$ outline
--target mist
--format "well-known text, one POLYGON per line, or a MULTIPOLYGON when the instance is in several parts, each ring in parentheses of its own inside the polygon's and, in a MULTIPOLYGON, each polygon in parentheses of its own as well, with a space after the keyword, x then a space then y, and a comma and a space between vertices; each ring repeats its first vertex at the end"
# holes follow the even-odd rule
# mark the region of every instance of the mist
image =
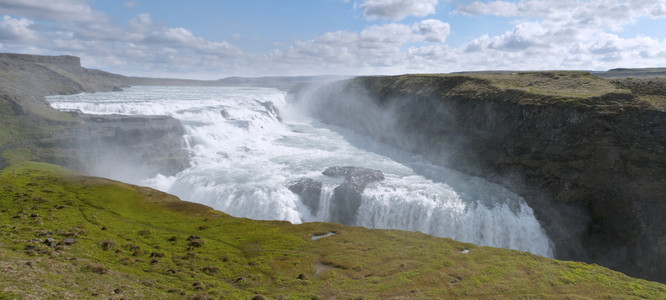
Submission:
POLYGON ((132 87, 123 92, 87 94, 50 97, 53 106, 60 109, 78 109, 88 114, 132 116, 139 121, 141 115, 167 115, 136 132, 133 122, 126 122, 113 138, 83 139, 78 150, 85 170, 91 174, 149 186, 178 196, 182 199, 204 204, 238 217, 267 220, 283 220, 295 223, 322 221, 376 228, 411 230, 478 244, 523 250, 550 257, 554 255, 552 243, 523 198, 505 187, 432 163, 417 152, 427 150, 396 115, 404 109, 399 99, 390 103, 378 103, 365 94, 349 93, 345 81, 302 86, 290 93, 264 88, 182 87, 132 87), (160 157, 176 157, 168 148, 175 147, 186 152, 188 163, 175 172, 173 167, 154 168, 160 157), (179 136, 177 129, 163 130, 172 124, 177 119, 184 129, 179 136))

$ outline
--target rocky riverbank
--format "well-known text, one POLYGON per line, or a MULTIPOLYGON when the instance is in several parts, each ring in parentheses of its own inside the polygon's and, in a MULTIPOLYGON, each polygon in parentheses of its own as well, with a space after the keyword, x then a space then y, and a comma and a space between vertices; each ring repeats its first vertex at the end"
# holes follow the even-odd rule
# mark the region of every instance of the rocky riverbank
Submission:
POLYGON ((95 116, 74 112, 59 112, 52 108, 43 98, 48 95, 67 94, 120 90, 124 86, 132 83, 132 79, 124 76, 81 67, 79 58, 70 56, 44 56, 0 53, 0 107, 3 113, 4 123, 0 135, 0 145, 9 160, 33 160, 53 162, 84 172, 113 177, 121 172, 120 168, 133 168, 137 176, 159 173, 172 174, 186 167, 188 163, 188 154, 181 144, 184 131, 179 121, 173 118, 164 116, 95 116))
POLYGON ((292 94, 298 101, 309 102, 310 111, 327 122, 351 128, 385 142, 424 156, 433 162, 500 183, 523 195, 556 245, 556 257, 563 259, 574 259, 598 263, 633 275, 666 282, 666 223, 663 217, 666 212, 666 114, 661 108, 661 100, 622 85, 581 72, 539 72, 514 74, 430 75, 414 75, 379 77, 361 77, 315 88, 299 87, 292 94))

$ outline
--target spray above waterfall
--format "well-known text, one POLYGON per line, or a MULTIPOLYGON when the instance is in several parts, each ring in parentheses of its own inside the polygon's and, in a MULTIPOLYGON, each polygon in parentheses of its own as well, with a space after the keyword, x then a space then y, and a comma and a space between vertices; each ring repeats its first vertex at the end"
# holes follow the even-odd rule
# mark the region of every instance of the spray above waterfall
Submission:
POLYGON ((159 175, 138 180, 101 172, 92 175, 110 176, 159 189, 176 195, 183 199, 208 205, 235 216, 267 220, 285 220, 294 223, 317 221, 332 221, 368 227, 411 230, 483 245, 517 249, 547 256, 553 255, 550 241, 523 199, 501 186, 430 163, 421 157, 374 140, 363 134, 370 130, 391 130, 391 116, 373 109, 372 105, 343 101, 333 104, 318 99, 308 103, 288 100, 286 93, 274 89, 202 87, 132 87, 122 92, 53 96, 48 99, 57 109, 78 109, 89 114, 127 114, 170 115, 180 120, 185 128, 184 141, 192 155, 190 167, 173 176, 159 175), (351 108, 366 118, 347 117, 343 122, 354 123, 350 128, 370 128, 356 131, 322 122, 328 118, 343 117, 338 105, 357 105, 351 108))

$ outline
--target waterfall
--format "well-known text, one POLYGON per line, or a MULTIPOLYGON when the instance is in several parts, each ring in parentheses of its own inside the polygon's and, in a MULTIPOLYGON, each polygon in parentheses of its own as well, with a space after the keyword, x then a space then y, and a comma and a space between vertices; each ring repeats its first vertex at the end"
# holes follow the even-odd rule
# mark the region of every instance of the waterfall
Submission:
MULTIPOLYGON (((91 114, 170 115, 180 120, 185 128, 187 145, 192 153, 191 167, 173 176, 159 175, 129 183, 149 186, 176 195, 185 200, 205 204, 234 216, 265 220, 284 220, 294 223, 317 221, 332 221, 340 208, 335 190, 345 183, 345 178, 323 175, 323 171, 332 166, 352 166, 382 172, 383 179, 365 183, 353 211, 346 211, 351 224, 372 228, 411 230, 477 244, 522 250, 545 256, 553 256, 551 243, 524 199, 501 186, 430 163, 421 157, 381 143, 348 129, 324 123, 302 111, 302 104, 287 100, 286 93, 274 89, 205 87, 133 87, 120 92, 85 94, 47 97, 56 109, 77 109, 91 114), (316 202, 317 210, 289 188, 290 183, 306 179, 322 184, 316 202)), ((358 111, 360 114, 373 115, 378 113, 358 111)))

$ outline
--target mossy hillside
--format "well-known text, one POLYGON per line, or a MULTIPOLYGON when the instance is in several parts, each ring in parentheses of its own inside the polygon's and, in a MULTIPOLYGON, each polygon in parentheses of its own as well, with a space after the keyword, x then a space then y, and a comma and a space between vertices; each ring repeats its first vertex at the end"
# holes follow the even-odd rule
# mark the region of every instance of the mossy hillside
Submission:
POLYGON ((58 133, 72 126, 73 123, 48 120, 40 118, 34 118, 30 116, 17 116, 0 111, 0 117, 2 121, 0 128, 0 165, 0 169, 9 163, 17 163, 29 161, 35 161, 62 162, 75 160, 71 152, 67 152, 54 146, 58 139, 58 133))
POLYGON ((0 292, 6 297, 69 298, 105 297, 110 298, 250 298, 259 293, 269 298, 324 299, 337 295, 338 299, 359 298, 373 299, 396 298, 661 298, 666 297, 666 285, 635 279, 599 266, 553 260, 518 251, 478 246, 412 232, 367 229, 336 224, 312 223, 299 225, 234 218, 205 206, 182 201, 173 196, 147 188, 137 187, 99 178, 86 177, 52 165, 37 163, 12 165, 0 173, 0 292), (310 237, 329 232, 337 234, 318 240, 310 237))
POLYGON ((632 90, 630 91, 636 95, 641 99, 653 105, 663 111, 666 110, 666 78, 625 78, 621 79, 615 79, 610 81, 620 88, 632 90))
POLYGON ((652 105, 648 98, 644 99, 625 86, 615 84, 608 80, 593 75, 588 72, 568 71, 544 71, 542 72, 489 73, 445 74, 413 74, 394 76, 370 77, 358 77, 352 80, 352 86, 362 87, 378 98, 393 97, 413 98, 418 97, 429 99, 445 97, 472 100, 502 102, 524 105, 552 105, 556 106, 606 110, 610 107, 644 107, 652 105), (392 91, 392 95, 386 95, 387 91, 392 91))
POLYGON ((574 97, 578 98, 589 97, 600 97, 607 94, 614 93, 627 93, 628 91, 624 89, 620 89, 608 81, 592 75, 588 72, 566 71, 549 71, 545 72, 519 72, 515 74, 483 75, 476 75, 487 80, 504 90, 515 89, 534 94, 561 97, 574 97))
POLYGON ((5 160, 13 161, 8 156, 8 150, 18 150, 11 157, 19 161, 34 160, 45 160, 52 161, 53 153, 48 153, 47 157, 39 156, 54 149, 47 145, 53 138, 75 123, 75 119, 72 115, 58 111, 52 108, 44 101, 43 96, 51 93, 67 93, 77 91, 60 82, 55 72, 50 71, 45 74, 38 70, 44 67, 32 64, 22 64, 0 57, 0 154, 5 160), (42 81, 51 82, 50 84, 41 83, 42 81))

